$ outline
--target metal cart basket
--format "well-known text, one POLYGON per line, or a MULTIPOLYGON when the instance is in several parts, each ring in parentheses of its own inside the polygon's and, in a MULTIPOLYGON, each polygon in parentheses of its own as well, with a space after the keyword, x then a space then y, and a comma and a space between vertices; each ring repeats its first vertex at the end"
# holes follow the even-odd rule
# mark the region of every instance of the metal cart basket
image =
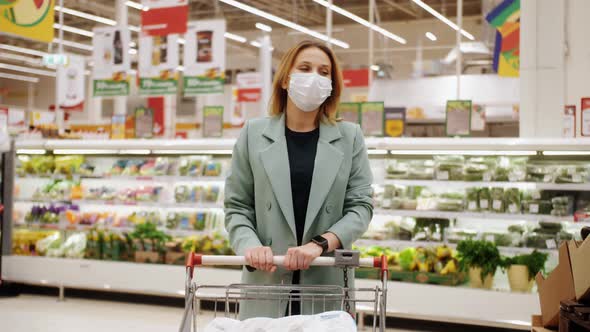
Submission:
MULTIPOLYGON (((317 257, 310 265, 315 266, 340 267, 344 270, 344 286, 336 285, 293 285, 289 284, 271 285, 238 284, 222 285, 199 285, 193 279, 195 266, 215 266, 246 265, 246 259, 242 256, 227 256, 205 255, 191 253, 187 259, 186 270, 185 299, 185 309, 181 323, 180 332, 197 331, 197 324, 202 301, 208 301, 212 304, 215 317, 219 316, 238 319, 239 307, 250 301, 259 301, 276 304, 277 310, 277 316, 282 316, 280 311, 291 313, 293 302, 299 302, 301 307, 311 308, 311 314, 323 313, 328 309, 345 311, 353 315, 356 306, 371 307, 373 314, 373 331, 385 331, 387 283, 387 260, 385 256, 370 258, 359 258, 358 251, 342 250, 336 250, 334 257, 317 257), (360 267, 380 269, 381 283, 373 288, 353 288, 348 286, 347 270, 360 267)), ((282 265, 284 261, 284 256, 274 256, 273 263, 278 266, 282 265)))

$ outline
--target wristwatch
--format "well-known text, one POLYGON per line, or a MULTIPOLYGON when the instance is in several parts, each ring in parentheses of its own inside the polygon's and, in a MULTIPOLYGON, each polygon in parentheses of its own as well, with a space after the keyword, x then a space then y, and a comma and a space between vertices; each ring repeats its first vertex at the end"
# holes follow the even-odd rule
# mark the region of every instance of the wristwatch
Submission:
POLYGON ((328 240, 322 236, 320 235, 313 237, 311 241, 316 244, 320 246, 322 249, 322 254, 323 254, 327 251, 329 247, 328 240))

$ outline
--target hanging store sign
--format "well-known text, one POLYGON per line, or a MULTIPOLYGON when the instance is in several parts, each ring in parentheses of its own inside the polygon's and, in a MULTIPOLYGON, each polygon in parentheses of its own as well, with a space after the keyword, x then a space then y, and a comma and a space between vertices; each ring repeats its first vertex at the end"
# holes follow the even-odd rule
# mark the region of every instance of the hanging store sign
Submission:
POLYGON ((85 83, 85 61, 83 57, 80 56, 68 55, 69 60, 66 65, 61 65, 57 67, 57 79, 58 103, 61 109, 73 111, 83 111, 84 105, 86 84, 85 83))
POLYGON ((144 8, 141 13, 141 24, 142 32, 150 36, 164 36, 172 34, 183 34, 187 31, 188 11, 188 0, 143 0, 142 4, 144 8))
POLYGON ((54 34, 54 8, 55 4, 53 0, 0 0, 0 33, 4 33, 11 34, 30 39, 47 43, 53 42, 54 34))
POLYGON ((472 104, 471 100, 448 100, 446 107, 446 132, 447 136, 469 136, 471 129, 471 118, 472 104))
POLYGON ((389 107, 384 109, 384 125, 383 132, 384 136, 395 137, 402 137, 405 132, 406 112, 406 108, 402 107, 389 107))
POLYGON ((360 122, 360 115, 361 103, 353 102, 344 102, 339 104, 337 112, 338 112, 338 117, 345 121, 354 123, 359 124, 360 122))
POLYGON ((582 98, 581 101, 581 135, 584 136, 589 137, 590 135, 590 98, 582 98))
POLYGON ((361 104, 361 127, 365 136, 383 136, 383 128, 384 124, 383 120, 384 110, 384 102, 365 102, 361 104))
POLYGON ((139 95, 146 95, 156 96, 167 95, 173 95, 177 93, 178 87, 178 79, 179 75, 178 68, 179 63, 178 54, 178 35, 158 36, 150 36, 142 33, 142 35, 139 39, 139 95))
POLYGON ((125 96, 129 95, 131 78, 128 73, 130 69, 130 57, 129 52, 130 34, 129 30, 116 27, 93 28, 94 37, 93 35, 93 97, 125 96))
POLYGON ((564 110, 562 130, 562 137, 567 138, 575 138, 576 134, 576 105, 565 105, 564 110))
POLYGON ((343 77, 343 82, 345 87, 369 87, 369 69, 363 68, 365 69, 346 69, 342 71, 343 77))
POLYGON ((184 64, 184 96, 192 96, 202 94, 221 94, 224 92, 225 70, 225 61, 226 47, 224 35, 226 30, 226 24, 225 20, 201 20, 203 21, 191 22, 184 37, 185 40, 183 66, 184 64))

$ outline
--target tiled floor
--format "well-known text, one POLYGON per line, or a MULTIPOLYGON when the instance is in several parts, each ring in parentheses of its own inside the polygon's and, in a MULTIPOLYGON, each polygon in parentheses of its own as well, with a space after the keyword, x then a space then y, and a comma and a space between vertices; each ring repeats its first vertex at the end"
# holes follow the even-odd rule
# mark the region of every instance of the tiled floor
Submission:
MULTIPOLYGON (((183 309, 175 307, 115 302, 74 298, 68 298, 62 302, 58 302, 56 297, 50 296, 28 295, 23 295, 13 298, 0 298, 0 331, 5 332, 101 332, 105 331, 138 332, 156 332, 177 331, 182 317, 183 309)), ((205 324, 213 317, 205 310, 206 316, 198 325, 205 324)))

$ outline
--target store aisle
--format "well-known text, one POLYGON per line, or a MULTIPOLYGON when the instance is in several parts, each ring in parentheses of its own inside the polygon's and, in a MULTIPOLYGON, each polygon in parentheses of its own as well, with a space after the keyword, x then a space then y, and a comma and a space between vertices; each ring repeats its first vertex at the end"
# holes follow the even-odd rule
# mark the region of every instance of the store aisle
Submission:
MULTIPOLYGON (((112 331, 117 332, 158 332, 177 331, 178 329, 183 309, 176 307, 105 301, 74 298, 69 298, 60 303, 55 296, 22 295, 14 298, 0 298, 0 324, 2 332, 96 332, 112 331)), ((204 311, 204 320, 199 323, 199 327, 206 325, 212 318, 211 312, 204 311)), ((404 332, 403 330, 390 330, 392 332, 404 332)))

